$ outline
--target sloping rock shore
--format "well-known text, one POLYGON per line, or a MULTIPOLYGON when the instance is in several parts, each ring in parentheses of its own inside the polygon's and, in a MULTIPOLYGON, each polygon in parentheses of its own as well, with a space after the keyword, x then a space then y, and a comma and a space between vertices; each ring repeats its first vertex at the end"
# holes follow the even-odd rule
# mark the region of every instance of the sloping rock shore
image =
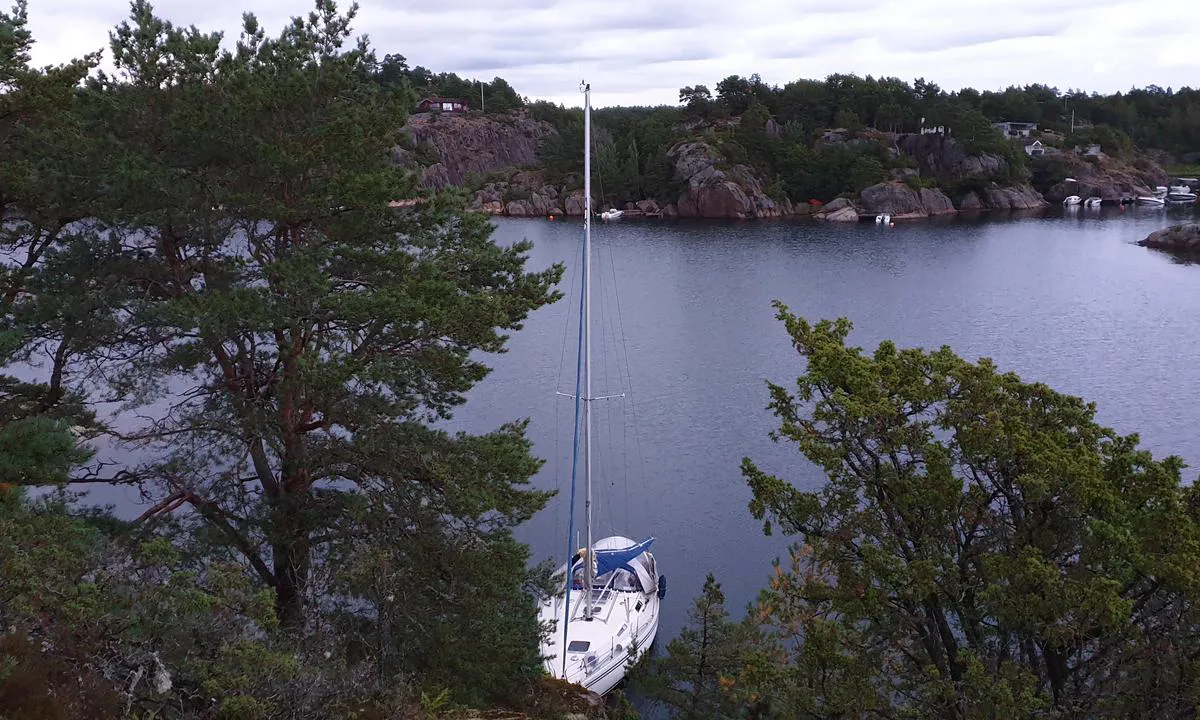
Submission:
POLYGON ((1141 246, 1169 252, 1177 255, 1195 258, 1200 258, 1200 223, 1186 223, 1158 230, 1136 243, 1141 246))

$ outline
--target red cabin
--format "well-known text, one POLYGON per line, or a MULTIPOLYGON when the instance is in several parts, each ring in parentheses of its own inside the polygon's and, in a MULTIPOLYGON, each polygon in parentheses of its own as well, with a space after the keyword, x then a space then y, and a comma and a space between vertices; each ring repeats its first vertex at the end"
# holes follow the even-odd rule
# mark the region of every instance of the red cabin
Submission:
POLYGON ((431 112, 435 111, 460 113, 468 111, 468 105, 464 100, 453 98, 445 98, 444 97, 427 97, 421 100, 418 105, 418 112, 431 112))

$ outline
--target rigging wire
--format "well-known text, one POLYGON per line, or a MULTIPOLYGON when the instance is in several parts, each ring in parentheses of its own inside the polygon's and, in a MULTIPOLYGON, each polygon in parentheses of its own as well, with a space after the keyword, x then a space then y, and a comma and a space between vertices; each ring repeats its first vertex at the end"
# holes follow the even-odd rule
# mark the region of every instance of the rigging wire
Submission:
MULTIPOLYGON (((558 402, 558 397, 556 393, 555 398, 554 466, 554 483, 556 496, 561 504, 561 487, 562 483, 561 466, 561 412, 562 404, 558 402)), ((566 359, 566 353, 570 336, 569 329, 572 313, 565 311, 562 338, 562 345, 555 387, 556 391, 561 391, 566 359)), ((568 308, 575 295, 575 282, 579 272, 579 264, 575 262, 570 262, 570 275, 567 287, 568 308)), ((561 537, 561 513, 557 511, 554 515, 555 521, 555 532, 554 537, 561 537)), ((578 252, 578 256, 582 257, 582 247, 578 252)), ((573 513, 573 504, 569 511, 573 513)))
MULTIPOLYGON (((637 400, 633 384, 633 375, 629 361, 628 342, 623 323, 623 314, 621 310, 618 278, 612 252, 608 258, 613 280, 613 291, 618 329, 618 335, 623 353, 626 377, 626 399, 631 421, 623 425, 625 436, 622 443, 628 442, 629 425, 633 425, 633 435, 642 497, 647 497, 645 458, 641 443, 641 434, 638 429, 636 408, 637 400)), ((629 465, 627 453, 624 466, 627 503, 629 483, 628 479, 629 465)), ((643 518, 643 523, 647 522, 649 518, 643 518)))

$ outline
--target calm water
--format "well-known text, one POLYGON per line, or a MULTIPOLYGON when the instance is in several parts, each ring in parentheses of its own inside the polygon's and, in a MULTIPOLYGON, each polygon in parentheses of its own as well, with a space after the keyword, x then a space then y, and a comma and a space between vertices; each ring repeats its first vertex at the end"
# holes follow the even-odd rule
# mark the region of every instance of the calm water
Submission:
MULTIPOLYGON (((1135 210, 1016 220, 914 222, 887 229, 870 224, 842 226, 803 221, 724 223, 619 222, 595 227, 597 285, 595 294, 594 395, 627 393, 627 397, 598 403, 594 516, 599 536, 614 531, 639 539, 650 533, 669 588, 659 634, 664 641, 677 633, 708 571, 722 581, 732 611, 738 613, 766 582, 772 559, 785 551, 789 538, 766 537, 746 509, 750 495, 738 471, 743 455, 805 488, 817 488, 823 476, 790 447, 771 443, 765 379, 790 384, 802 367, 769 303, 778 298, 809 319, 848 317, 856 324, 851 341, 868 349, 887 337, 905 346, 950 345, 965 358, 993 357, 1002 368, 1098 402, 1100 420, 1122 432, 1140 432, 1144 445, 1159 454, 1173 453, 1200 467, 1200 266, 1188 266, 1131 244, 1179 215, 1135 210)), ((547 461, 535 484, 563 492, 519 534, 538 558, 562 560, 566 547, 572 401, 555 393, 573 391, 580 223, 499 219, 496 238, 503 243, 533 240, 532 268, 565 262, 564 300, 538 310, 511 340, 508 353, 488 359, 494 370, 458 412, 452 425, 481 433, 512 419, 529 418, 536 453, 547 461)), ((124 515, 140 513, 134 491, 105 489, 96 498, 119 504, 124 515)))
MULTIPOLYGON (((727 224, 623 222, 594 226, 595 270, 605 276, 593 296, 596 322, 594 395, 630 391, 628 398, 596 403, 598 427, 595 520, 600 532, 615 531, 638 539, 653 533, 660 567, 670 580, 659 637, 670 638, 680 629, 708 571, 722 582, 732 611, 739 612, 766 583, 772 559, 786 550, 789 539, 765 536, 746 508, 750 496, 738 469, 744 455, 804 488, 817 488, 823 476, 790 446, 772 444, 765 379, 790 384, 802 367, 769 303, 778 298, 809 319, 849 317, 855 324, 851 342, 868 349, 887 337, 907 347, 949 345, 966 358, 993 357, 1002 368, 1097 402, 1100 420, 1122 432, 1140 432, 1144 445, 1159 454, 1175 453, 1200 468, 1200 266, 1187 266, 1131 243, 1169 222, 1164 212, 1132 210, 1019 220, 919 222, 884 228, 869 224, 839 226, 797 221, 727 224)), ((462 428, 482 432, 512 418, 530 418, 536 453, 547 460, 536 484, 564 491, 519 534, 539 556, 563 559, 573 403, 555 392, 573 392, 578 288, 564 300, 535 312, 455 419, 462 428)), ((581 224, 501 219, 496 236, 499 241, 533 240, 532 267, 567 262, 563 286, 576 285, 581 224)))

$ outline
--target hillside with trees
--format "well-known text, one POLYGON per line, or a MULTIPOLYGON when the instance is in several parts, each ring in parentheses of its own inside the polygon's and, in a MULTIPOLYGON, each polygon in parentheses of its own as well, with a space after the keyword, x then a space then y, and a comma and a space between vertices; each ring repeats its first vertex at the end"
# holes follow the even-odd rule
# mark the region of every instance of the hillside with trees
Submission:
MULTIPOLYGON (((1161 165, 1194 160, 1200 149, 1200 93, 1187 88, 1175 91, 1154 87, 1106 96, 1033 85, 1001 91, 945 91, 932 82, 835 74, 823 80, 799 80, 777 87, 757 77, 729 76, 710 89, 705 84, 680 88, 678 106, 601 108, 593 111, 595 202, 623 208, 647 199, 668 213, 681 211, 680 198, 687 193, 695 152, 683 161, 675 151, 684 143, 703 143, 705 163, 739 185, 748 199, 743 209, 748 216, 807 212, 809 201, 828 202, 839 197, 856 200, 872 185, 906 183, 914 193, 935 188, 958 210, 1036 206, 1039 194, 1054 202, 1071 193, 1055 187, 1068 175, 1089 178, 1086 190, 1111 201, 1143 193, 1167 180, 1161 165), (961 165, 955 173, 935 172, 922 159, 930 154, 928 144, 916 155, 909 137, 940 128, 949 136, 935 152, 935 163, 961 165), (991 125, 1003 121, 1038 123, 1029 139, 1007 139, 991 125), (1045 156, 1029 157, 1023 145, 1037 139, 1046 147, 1045 156), (1102 155, 1092 158, 1075 151, 1099 145, 1102 155), (1031 186, 1036 192, 1006 193, 1000 191, 1031 186)), ((463 183, 476 192, 491 183, 475 207, 505 213, 515 199, 518 214, 573 213, 561 199, 581 189, 582 110, 517 97, 513 93, 505 102, 521 102, 522 114, 542 123, 544 137, 534 164, 492 168, 463 183), (536 170, 539 174, 512 179, 517 170, 536 170)), ((397 71, 407 85, 430 93, 479 87, 452 74, 435 76, 422 69, 397 71)), ((472 133, 470 123, 461 123, 458 135, 472 133)), ((504 82, 495 93, 512 91, 504 82)))

